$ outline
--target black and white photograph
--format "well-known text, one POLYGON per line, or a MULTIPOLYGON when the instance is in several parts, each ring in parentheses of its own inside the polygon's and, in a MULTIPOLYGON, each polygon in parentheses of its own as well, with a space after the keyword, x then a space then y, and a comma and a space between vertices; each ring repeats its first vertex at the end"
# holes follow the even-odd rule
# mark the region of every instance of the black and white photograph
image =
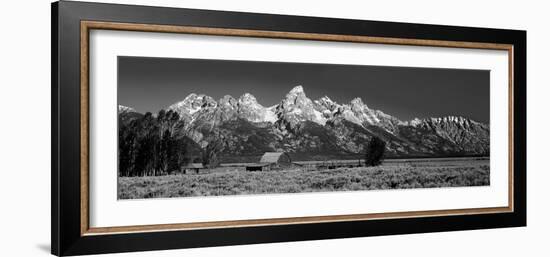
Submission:
POLYGON ((490 185, 490 103, 490 70, 477 70, 328 64, 118 56, 118 199, 130 199, 321 192, 483 186, 490 185))

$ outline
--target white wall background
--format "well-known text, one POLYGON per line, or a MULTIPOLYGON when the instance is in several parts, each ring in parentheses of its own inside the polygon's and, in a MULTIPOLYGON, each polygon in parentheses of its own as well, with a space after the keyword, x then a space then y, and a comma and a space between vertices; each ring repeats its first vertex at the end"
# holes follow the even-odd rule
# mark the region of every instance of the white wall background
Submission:
MULTIPOLYGON (((500 28, 525 29, 528 33, 528 227, 520 228, 438 233, 284 243, 119 254, 118 256, 338 256, 400 256, 499 256, 547 256, 550 252, 547 246, 550 226, 550 194, 547 147, 550 143, 548 132, 550 125, 547 112, 550 108, 550 80, 548 74, 550 70, 550 37, 548 12, 549 8, 545 1, 487 1, 465 0, 458 1, 414 0, 357 1, 347 0, 332 1, 298 0, 258 1, 248 0, 188 0, 104 0, 103 2, 131 3, 209 9, 346 18, 500 28)), ((45 256, 49 255, 50 229, 50 5, 49 0, 6 1, 2 6, 0 52, 0 108, 1 112, 0 137, 0 209, 0 256, 45 256)))

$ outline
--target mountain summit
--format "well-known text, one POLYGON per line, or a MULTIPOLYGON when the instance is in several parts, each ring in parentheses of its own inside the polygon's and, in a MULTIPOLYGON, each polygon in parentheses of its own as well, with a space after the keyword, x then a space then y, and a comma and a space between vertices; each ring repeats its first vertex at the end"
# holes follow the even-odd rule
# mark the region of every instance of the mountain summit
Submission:
POLYGON ((276 108, 276 113, 280 120, 284 120, 284 122, 293 127, 302 122, 307 121, 311 121, 316 123, 320 125, 325 125, 327 119, 318 111, 315 108, 313 101, 307 97, 304 91, 302 86, 296 86, 287 94, 276 108))
POLYGON ((239 117, 243 119, 247 120, 251 122, 270 122, 272 123, 276 121, 276 116, 272 109, 266 108, 258 103, 255 97, 252 94, 246 93, 239 98, 238 103, 238 107, 239 117))

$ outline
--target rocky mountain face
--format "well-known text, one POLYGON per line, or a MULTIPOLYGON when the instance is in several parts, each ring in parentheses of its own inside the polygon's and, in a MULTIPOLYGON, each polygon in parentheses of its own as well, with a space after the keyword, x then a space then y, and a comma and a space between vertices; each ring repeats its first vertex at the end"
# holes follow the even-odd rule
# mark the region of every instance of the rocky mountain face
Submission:
POLYGON ((470 152, 488 155, 490 142, 489 126, 485 124, 461 117, 447 116, 448 117, 436 118, 431 118, 422 120, 416 119, 407 123, 414 128, 431 132, 459 147, 463 152, 470 153, 470 152))
MULTIPOLYGON (((249 156, 258 156, 267 151, 286 151, 296 160, 321 160, 333 158, 356 158, 362 154, 367 143, 374 136, 381 138, 386 142, 387 157, 427 157, 477 155, 489 155, 489 125, 465 118, 452 116, 404 121, 378 110, 369 108, 360 98, 356 98, 345 104, 336 103, 327 96, 313 101, 307 97, 302 86, 295 86, 277 105, 269 107, 262 106, 253 95, 247 93, 236 99, 231 96, 225 96, 217 101, 210 97, 202 94, 191 94, 183 100, 168 107, 166 111, 171 110, 179 114, 181 132, 202 147, 215 143, 221 145, 221 154, 228 161, 247 161, 249 156)), ((128 107, 119 106, 119 117, 137 117, 134 110, 128 107)))

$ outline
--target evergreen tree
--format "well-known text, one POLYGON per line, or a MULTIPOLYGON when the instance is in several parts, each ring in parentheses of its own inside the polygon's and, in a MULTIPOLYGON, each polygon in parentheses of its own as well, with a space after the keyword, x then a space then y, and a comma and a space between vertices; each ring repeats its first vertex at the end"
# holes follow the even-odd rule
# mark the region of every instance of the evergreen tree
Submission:
POLYGON ((372 137, 368 144, 366 148, 366 152, 365 161, 366 166, 376 166, 380 165, 384 156, 385 150, 386 142, 381 139, 377 137, 372 137))
POLYGON ((186 165, 186 146, 183 140, 180 139, 180 140, 172 138, 169 143, 168 148, 168 152, 169 156, 168 161, 168 170, 171 174, 171 172, 180 170, 182 166, 186 165))

